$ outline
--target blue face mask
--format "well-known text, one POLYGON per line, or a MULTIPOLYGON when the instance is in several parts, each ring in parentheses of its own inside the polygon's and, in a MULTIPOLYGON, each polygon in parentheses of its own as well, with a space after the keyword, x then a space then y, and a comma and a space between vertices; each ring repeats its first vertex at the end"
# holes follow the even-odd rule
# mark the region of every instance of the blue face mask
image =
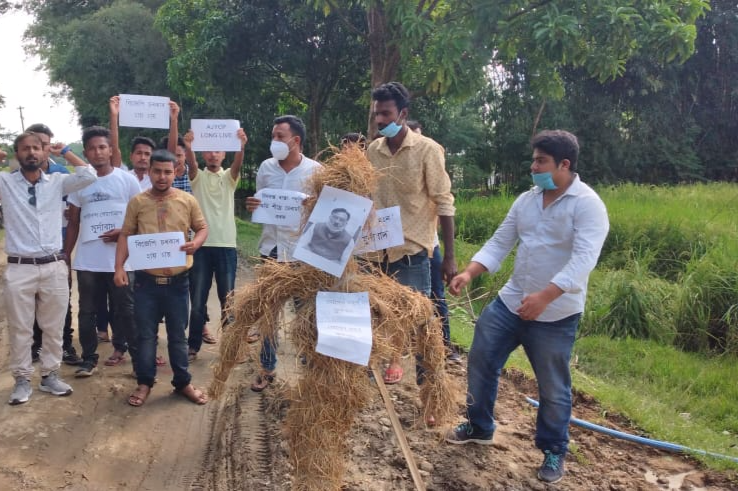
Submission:
POLYGON ((402 126, 393 121, 378 132, 383 136, 388 138, 392 138, 398 134, 402 128, 402 126))
POLYGON ((557 188, 552 178, 552 174, 549 172, 542 173, 532 173, 531 175, 533 180, 533 184, 545 190, 553 190, 557 188))

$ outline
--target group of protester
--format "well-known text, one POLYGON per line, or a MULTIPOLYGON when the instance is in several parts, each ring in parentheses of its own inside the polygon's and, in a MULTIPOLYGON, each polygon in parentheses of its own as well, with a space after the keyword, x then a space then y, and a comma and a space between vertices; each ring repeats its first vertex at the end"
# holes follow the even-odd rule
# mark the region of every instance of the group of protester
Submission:
MULTIPOLYGON (((121 170, 117 136, 118 98, 112 97, 110 130, 94 126, 83 133, 84 154, 90 166, 61 143, 53 144, 39 132, 24 132, 13 144, 21 168, 17 172, 0 174, 0 194, 5 210, 8 265, 5 275, 6 305, 11 336, 10 367, 16 382, 9 404, 22 404, 30 398, 32 328, 35 318, 44 336, 40 351, 41 391, 70 396, 72 388, 57 376, 67 336, 62 328, 69 304, 69 258, 76 243, 77 251, 71 268, 76 269, 80 296, 79 324, 82 361, 75 375, 92 376, 98 359, 95 316, 101 295, 107 294, 115 336, 126 339, 138 385, 127 401, 136 407, 144 404, 155 382, 158 324, 165 319, 174 390, 200 405, 208 398, 192 385, 187 363, 195 358, 206 336, 206 301, 214 275, 221 304, 221 325, 228 329, 227 300, 234 287, 236 261, 234 211, 234 196, 247 138, 242 129, 238 133, 242 146, 229 170, 223 170, 224 152, 204 152, 205 170, 199 170, 191 144, 194 135, 178 136, 178 105, 170 103, 170 133, 159 148, 143 137, 134 139, 131 151, 132 174, 121 170), (126 271, 127 239, 131 235, 182 230, 185 237, 186 267, 126 271), (123 227, 103 232, 96 240, 79 242, 79 231, 88 207, 98 211, 106 200, 126 209, 123 227), (53 173, 49 154, 62 155, 77 169, 75 175, 53 173), (62 246, 62 196, 70 203, 69 226, 62 246)), ((468 361, 467 420, 446 433, 448 443, 491 445, 495 425, 493 413, 500 373, 511 351, 522 344, 531 362, 539 385, 540 409, 537 416, 536 445, 545 455, 537 477, 552 483, 563 478, 571 408, 570 355, 586 295, 588 275, 595 266, 609 226, 604 203, 576 174, 579 147, 575 135, 561 130, 543 131, 532 138, 533 161, 531 171, 534 187, 516 200, 503 222, 462 273, 457 272, 454 250, 454 202, 442 146, 408 125, 410 95, 402 83, 390 82, 372 90, 372 111, 379 133, 366 148, 366 156, 379 172, 378 187, 372 198, 376 209, 399 206, 405 244, 366 256, 399 282, 437 301, 439 314, 447 317, 443 295, 444 282, 455 296, 479 274, 497 272, 506 256, 517 245, 513 275, 478 319, 468 361), (438 225, 444 254, 439 247, 438 225)), ((306 127, 295 115, 275 118, 270 153, 258 168, 255 187, 306 192, 307 181, 322 165, 301 153, 306 127)), ((263 224, 258 250, 264 260, 292 261, 297 239, 295 228, 263 224)), ((260 370, 250 388, 262 391, 275 379, 276 339, 261 339, 260 370)), ((336 207, 329 222, 314 234, 339 235, 350 214, 336 207)), ((383 380, 397 384, 403 377, 400 359, 390 360, 383 380)), ((365 145, 359 134, 347 134, 345 143, 365 145)), ((257 197, 246 198, 246 208, 253 212, 261 203, 257 197)), ((423 372, 417 367, 416 382, 423 383, 423 372)), ((443 336, 450 347, 447 318, 443 336)))

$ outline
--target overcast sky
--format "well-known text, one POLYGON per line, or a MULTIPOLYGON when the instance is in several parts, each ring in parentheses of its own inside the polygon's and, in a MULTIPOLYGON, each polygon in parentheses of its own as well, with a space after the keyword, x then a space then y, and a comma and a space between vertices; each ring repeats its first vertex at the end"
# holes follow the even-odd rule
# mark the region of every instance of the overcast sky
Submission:
POLYGON ((49 86, 48 76, 45 71, 35 71, 40 64, 39 58, 27 56, 23 49, 22 37, 25 30, 32 21, 32 16, 22 11, 12 11, 0 16, 0 43, 2 54, 0 61, 3 73, 0 77, 0 94, 5 98, 5 106, 0 109, 0 125, 4 130, 18 133, 22 131, 18 106, 23 106, 23 119, 26 127, 35 123, 43 123, 49 126, 55 135, 54 140, 66 143, 81 140, 81 130, 77 122, 77 114, 69 100, 56 100, 50 95, 55 89, 49 86))

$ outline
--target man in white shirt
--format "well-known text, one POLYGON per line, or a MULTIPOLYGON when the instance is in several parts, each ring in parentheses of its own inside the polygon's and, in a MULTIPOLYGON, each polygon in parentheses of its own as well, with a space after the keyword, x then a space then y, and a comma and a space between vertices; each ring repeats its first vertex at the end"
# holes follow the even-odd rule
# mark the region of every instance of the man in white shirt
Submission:
POLYGON ((69 299, 68 269, 62 248, 62 196, 83 188, 97 180, 93 170, 67 148, 63 149, 68 161, 77 168, 74 175, 58 173, 47 175, 41 169, 43 151, 41 138, 31 133, 23 133, 14 140, 14 148, 20 169, 11 173, 0 173, 0 200, 3 204, 8 262, 4 277, 4 291, 10 343, 10 355, 9 366, 16 383, 8 403, 15 405, 27 402, 32 394, 30 379, 33 373, 31 352, 34 317, 43 332, 43 343, 40 354, 42 380, 39 389, 59 396, 71 395, 73 389, 57 376, 62 358, 62 329, 69 299))
MULTIPOLYGON (((322 167, 319 163, 302 155, 302 146, 306 133, 305 125, 299 117, 286 115, 275 118, 270 149, 272 156, 261 163, 256 175, 256 190, 269 189, 276 189, 306 192, 308 181, 315 171, 322 167)), ((281 262, 291 261, 298 237, 298 227, 293 227, 264 224, 258 248, 262 258, 271 258, 281 262)), ((276 364, 276 340, 266 338, 262 343, 260 355, 261 370, 251 387, 253 391, 260 392, 273 381, 276 364)), ((252 213, 262 203, 258 198, 250 197, 246 199, 246 209, 252 213)))
POLYGON ((86 158, 95 169, 98 179, 93 185, 69 195, 68 202, 70 206, 69 221, 65 244, 65 252, 69 257, 76 244, 77 250, 72 268, 77 271, 79 295, 78 327, 83 361, 75 373, 75 377, 89 377, 95 372, 98 360, 97 314, 99 305, 108 300, 113 337, 114 352, 104 363, 109 366, 115 366, 124 361, 125 351, 130 351, 135 371, 137 350, 134 321, 132 280, 126 286, 116 287, 114 281, 116 244, 129 199, 141 192, 138 180, 131 174, 113 166, 111 162, 112 154, 108 129, 101 127, 90 127, 84 131, 82 139, 86 158))
POLYGON ((584 308, 589 274, 594 269, 609 228, 606 208, 597 194, 580 180, 576 171, 579 148, 576 136, 563 130, 539 132, 531 141, 533 151, 532 176, 535 187, 517 198, 503 222, 462 273, 452 279, 449 287, 454 296, 474 278, 486 271, 496 273, 507 255, 517 244, 514 271, 496 299, 486 307, 477 322, 468 361, 467 421, 446 433, 446 441, 457 444, 475 443, 490 445, 495 427, 493 413, 500 373, 510 353, 519 345, 523 346, 536 375, 541 405, 537 416, 536 445, 544 454, 544 461, 538 472, 538 479, 551 483, 559 481, 564 475, 564 462, 568 444, 568 427, 571 414, 571 382, 569 362, 579 320, 584 308))

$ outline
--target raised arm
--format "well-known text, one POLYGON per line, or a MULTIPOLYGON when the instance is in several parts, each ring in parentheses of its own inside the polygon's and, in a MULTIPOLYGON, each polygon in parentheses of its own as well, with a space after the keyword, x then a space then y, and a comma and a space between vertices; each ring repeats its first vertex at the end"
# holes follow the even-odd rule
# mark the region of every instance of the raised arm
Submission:
POLYGON ((239 128, 237 132, 237 135, 241 143, 241 147, 240 151, 236 153, 233 163, 230 168, 231 176, 234 181, 238 180, 240 176, 240 170, 242 166, 243 162, 244 154, 244 148, 248 141, 247 135, 243 129, 239 128))
POLYGON ((110 113, 110 120, 109 124, 110 128, 110 143, 112 151, 112 157, 111 162, 114 167, 121 167, 122 163, 122 156, 119 145, 119 123, 118 123, 120 111, 120 99, 117 95, 111 97, 109 101, 110 113))
POLYGON ((55 156, 59 156, 64 157, 67 162, 75 167, 86 166, 87 164, 83 159, 72 152, 70 148, 62 142, 57 142, 50 146, 50 152, 55 156))
POLYGON ((186 160, 188 163, 188 174, 190 181, 194 180, 197 175, 199 169, 198 168, 197 159, 191 145, 194 138, 194 133, 190 128, 183 138, 185 145, 186 156, 186 160))
POLYGON ((178 135, 178 117, 180 109, 176 102, 170 100, 169 104, 170 112, 170 126, 169 130, 167 150, 172 154, 176 154, 178 135))

